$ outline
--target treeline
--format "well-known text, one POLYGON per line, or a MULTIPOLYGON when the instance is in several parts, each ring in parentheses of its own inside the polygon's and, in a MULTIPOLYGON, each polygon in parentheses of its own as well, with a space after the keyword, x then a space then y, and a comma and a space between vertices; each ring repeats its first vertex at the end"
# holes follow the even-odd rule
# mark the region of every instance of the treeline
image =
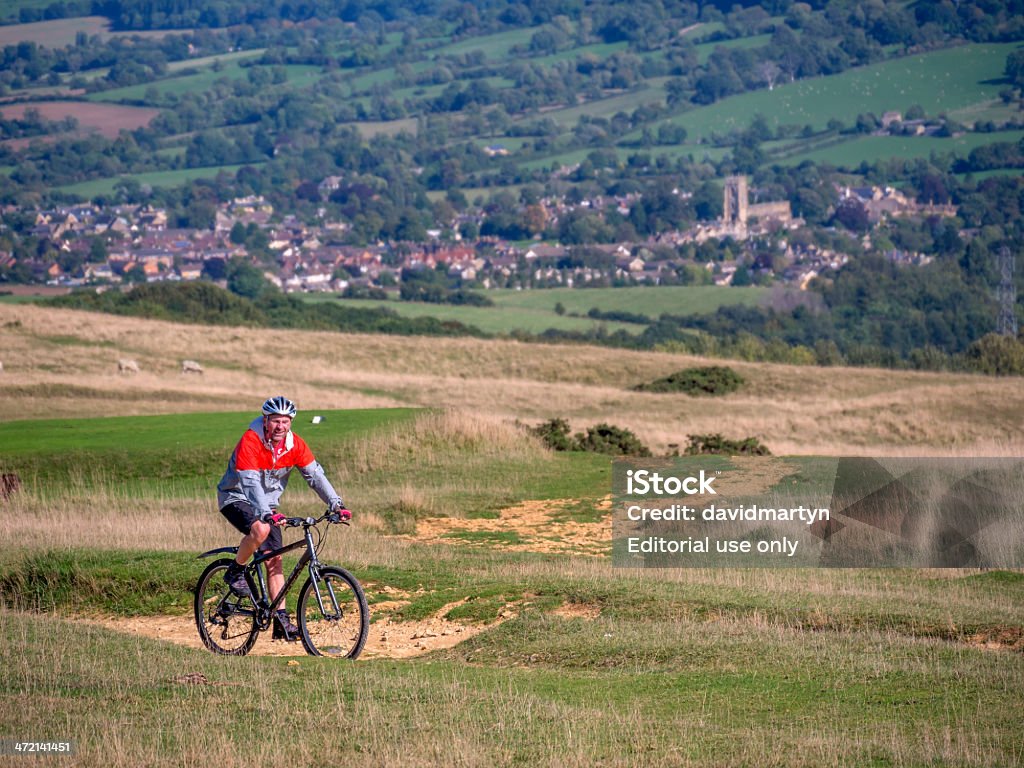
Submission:
POLYGON ((311 304, 283 294, 266 292, 256 301, 235 294, 209 283, 196 282, 192 283, 157 283, 140 285, 127 292, 112 290, 99 294, 92 291, 82 291, 48 300, 54 306, 190 323, 311 330, 327 330, 354 333, 379 333, 395 335, 457 336, 487 337, 485 332, 455 321, 442 321, 435 318, 403 318, 391 310, 355 308, 325 303, 311 304))

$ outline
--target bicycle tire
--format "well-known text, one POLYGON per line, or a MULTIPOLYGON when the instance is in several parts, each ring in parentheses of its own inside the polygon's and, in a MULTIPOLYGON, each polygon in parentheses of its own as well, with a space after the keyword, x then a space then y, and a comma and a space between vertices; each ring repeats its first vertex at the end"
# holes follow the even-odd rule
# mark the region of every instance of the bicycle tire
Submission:
POLYGON ((356 659, 363 649, 369 631, 369 610, 363 590, 357 579, 344 569, 334 566, 326 566, 319 569, 320 578, 317 583, 325 608, 321 610, 313 580, 308 577, 301 590, 298 601, 297 620, 302 642, 309 655, 356 659), (333 592, 336 605, 330 597, 333 592))
POLYGON ((235 596, 223 580, 224 573, 234 561, 230 559, 220 559, 210 564, 201 575, 194 590, 194 613, 197 629, 204 646, 216 654, 240 656, 246 655, 254 645, 259 631, 255 607, 250 597, 235 596))

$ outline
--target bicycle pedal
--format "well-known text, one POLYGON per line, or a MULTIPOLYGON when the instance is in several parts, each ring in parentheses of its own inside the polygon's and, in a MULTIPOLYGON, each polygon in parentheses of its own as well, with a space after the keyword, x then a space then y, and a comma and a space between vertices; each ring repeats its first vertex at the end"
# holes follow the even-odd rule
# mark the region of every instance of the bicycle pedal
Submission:
POLYGON ((273 624, 272 640, 284 640, 287 642, 294 642, 299 640, 299 632, 298 627, 292 624, 289 619, 287 625, 283 624, 279 618, 275 617, 273 624))

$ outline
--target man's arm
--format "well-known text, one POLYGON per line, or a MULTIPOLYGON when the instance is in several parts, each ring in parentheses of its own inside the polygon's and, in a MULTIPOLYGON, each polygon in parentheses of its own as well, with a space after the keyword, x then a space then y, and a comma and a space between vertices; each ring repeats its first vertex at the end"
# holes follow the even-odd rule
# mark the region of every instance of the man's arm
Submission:
POLYGON ((327 478, 320 464, 314 460, 304 466, 300 466, 299 470, 309 485, 328 506, 332 510, 344 507, 344 503, 327 478))

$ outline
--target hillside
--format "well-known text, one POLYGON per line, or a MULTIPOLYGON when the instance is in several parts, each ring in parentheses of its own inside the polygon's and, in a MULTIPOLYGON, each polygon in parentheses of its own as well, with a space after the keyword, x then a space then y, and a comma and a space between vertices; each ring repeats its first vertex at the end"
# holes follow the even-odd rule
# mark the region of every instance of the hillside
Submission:
POLYGON ((235 411, 253 409, 268 393, 285 391, 305 409, 411 406, 456 408, 531 422, 557 417, 568 418, 578 428, 604 421, 632 429, 657 452, 685 442, 688 434, 718 432, 733 439, 756 436, 777 454, 1019 455, 1024 397, 1018 380, 962 375, 730 362, 749 384, 734 394, 712 400, 631 391, 632 387, 691 365, 716 361, 664 353, 620 351, 600 347, 533 344, 504 340, 438 339, 199 326, 21 305, 0 305, 0 358, 6 407, 0 419, 167 413, 177 411, 235 411), (202 376, 181 374, 181 359, 198 359, 206 370, 202 376), (136 359, 142 371, 136 375, 118 374, 118 359, 136 359))

